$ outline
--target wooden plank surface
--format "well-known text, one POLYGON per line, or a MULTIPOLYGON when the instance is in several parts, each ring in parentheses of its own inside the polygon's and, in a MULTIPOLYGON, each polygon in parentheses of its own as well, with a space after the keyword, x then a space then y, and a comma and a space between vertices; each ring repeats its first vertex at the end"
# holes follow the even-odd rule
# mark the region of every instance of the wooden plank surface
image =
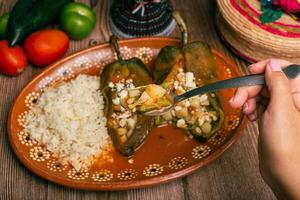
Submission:
MULTIPOLYGON (((240 140, 227 151, 225 152, 223 156, 208 166, 187 177, 165 184, 143 189, 114 192, 92 192, 76 190, 63 187, 46 181, 38 177, 23 167, 11 150, 8 140, 6 126, 8 114, 14 100, 20 91, 31 79, 42 71, 42 69, 29 67, 23 74, 17 77, 7 77, 0 74, 0 164, 0 200, 14 199, 12 200, 25 199, 31 200, 40 199, 54 199, 58 200, 62 199, 83 200, 106 199, 153 199, 157 200, 162 199, 185 199, 189 200, 204 199, 275 199, 272 192, 263 181, 260 176, 258 167, 257 148, 257 143, 258 129, 255 123, 249 125, 244 131, 240 140)), ((173 0, 174 7, 181 12, 188 24, 190 35, 193 40, 203 40, 209 43, 213 47, 222 51, 228 56, 232 58, 245 73, 247 64, 239 59, 230 52, 221 42, 216 33, 214 25, 214 17, 216 13, 216 2, 212 0, 173 0)), ((101 0, 97 1, 90 1, 96 3, 94 8, 97 14, 97 25, 94 31, 87 39, 80 41, 72 42, 67 55, 87 47, 91 39, 95 39, 100 42, 108 41, 111 32, 107 21, 107 17, 111 0, 101 0)), ((0 15, 5 12, 9 11, 16 0, 0 0, 0 15)), ((178 35, 177 29, 172 35, 178 35)), ((86 0, 82 2, 91 3, 86 0)))

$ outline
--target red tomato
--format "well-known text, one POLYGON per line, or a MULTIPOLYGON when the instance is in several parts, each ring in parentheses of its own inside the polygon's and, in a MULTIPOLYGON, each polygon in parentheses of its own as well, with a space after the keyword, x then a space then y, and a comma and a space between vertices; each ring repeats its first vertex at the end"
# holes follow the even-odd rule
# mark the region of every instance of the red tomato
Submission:
POLYGON ((2 73, 8 75, 16 75, 22 72, 27 66, 27 59, 25 54, 23 50, 20 46, 17 45, 13 47, 9 47, 8 42, 7 40, 3 40, 1 41, 0 42, 0 73, 2 73))
POLYGON ((54 29, 49 30, 47 29, 48 30, 43 30, 35 32, 28 36, 25 41, 24 46, 26 54, 29 60, 33 65, 40 66, 46 66, 52 63, 60 58, 64 56, 64 55, 68 49, 69 45, 69 39, 67 35, 62 31, 54 29))

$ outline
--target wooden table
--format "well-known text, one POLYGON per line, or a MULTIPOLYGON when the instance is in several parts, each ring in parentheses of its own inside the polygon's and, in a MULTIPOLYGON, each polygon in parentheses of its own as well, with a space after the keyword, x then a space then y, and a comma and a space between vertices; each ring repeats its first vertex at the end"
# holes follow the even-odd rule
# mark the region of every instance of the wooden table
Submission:
MULTIPOLYGON (((6 125, 9 111, 15 99, 23 87, 34 77, 43 70, 38 68, 28 67, 24 73, 17 77, 7 77, 0 74, 0 120, 1 124, 0 131, 0 200, 14 199, 12 200, 25 199, 31 200, 38 199, 70 199, 74 200, 81 199, 153 199, 157 200, 162 199, 192 199, 190 200, 202 199, 275 199, 273 193, 263 181, 260 175, 258 167, 257 144, 258 129, 256 123, 249 124, 243 133, 239 141, 223 154, 223 156, 209 165, 188 176, 163 185, 142 189, 114 192, 90 192, 71 189, 48 182, 36 176, 22 166, 13 153, 8 141, 6 125)), ((237 62, 237 64, 245 73, 247 64, 231 53, 221 42, 216 33, 214 25, 214 16, 216 12, 216 2, 211 0, 173 0, 174 7, 181 12, 188 23, 189 31, 192 39, 197 40, 203 40, 209 43, 213 47, 218 49, 237 62)), ((111 0, 95 0, 87 3, 91 3, 96 11, 98 20, 97 26, 89 38, 81 41, 71 42, 71 47, 68 52, 68 55, 83 48, 87 47, 90 40, 94 39, 104 42, 108 41, 111 32, 107 20, 111 0)), ((14 4, 16 0, 0 0, 0 14, 9 11, 14 4)), ((179 36, 177 29, 173 35, 179 36)))

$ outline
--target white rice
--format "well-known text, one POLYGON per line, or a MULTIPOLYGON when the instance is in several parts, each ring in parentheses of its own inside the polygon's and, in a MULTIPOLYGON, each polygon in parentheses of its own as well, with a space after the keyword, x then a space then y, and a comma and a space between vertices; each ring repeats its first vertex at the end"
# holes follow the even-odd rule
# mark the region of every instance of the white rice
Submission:
POLYGON ((79 75, 76 79, 57 87, 51 88, 44 92, 25 117, 25 130, 30 134, 31 138, 36 140, 43 145, 48 151, 52 152, 54 156, 58 157, 60 162, 64 164, 69 163, 78 171, 88 168, 96 157, 103 151, 108 149, 111 145, 111 141, 107 133, 106 124, 106 119, 103 113, 104 104, 102 95, 99 91, 100 85, 99 77, 83 75, 79 75))

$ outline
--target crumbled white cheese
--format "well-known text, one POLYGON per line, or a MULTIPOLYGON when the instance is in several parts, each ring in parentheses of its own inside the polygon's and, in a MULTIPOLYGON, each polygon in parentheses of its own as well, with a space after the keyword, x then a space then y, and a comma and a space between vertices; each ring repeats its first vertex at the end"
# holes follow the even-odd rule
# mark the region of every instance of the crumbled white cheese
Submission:
POLYGON ((179 83, 178 81, 174 81, 174 83, 173 84, 175 89, 178 89, 179 83))
POLYGON ((122 105, 121 108, 121 112, 124 112, 126 110, 122 105))
POLYGON ((205 94, 204 94, 200 96, 200 102, 202 103, 204 101, 208 100, 208 96, 205 94))
POLYGON ((197 126, 195 130, 197 133, 201 133, 202 132, 200 128, 198 127, 197 126))
POLYGON ((114 83, 111 82, 110 81, 108 85, 110 88, 114 88, 115 87, 114 83))
POLYGON ((118 92, 119 97, 123 99, 124 98, 128 95, 128 91, 126 90, 122 90, 119 94, 118 92))
POLYGON ((135 87, 133 83, 130 83, 126 85, 126 88, 129 89, 134 89, 135 87))
POLYGON ((115 119, 117 118, 117 117, 116 113, 114 113, 110 116, 115 119))
POLYGON ((204 117, 206 121, 211 122, 212 120, 209 115, 207 115, 204 117))
POLYGON ((200 96, 200 101, 201 105, 207 106, 210 105, 208 98, 209 97, 205 94, 204 94, 200 96))
POLYGON ((118 97, 113 99, 112 100, 113 104, 118 105, 120 105, 120 98, 118 97))
POLYGON ((199 108, 200 107, 200 103, 199 96, 194 96, 196 97, 193 97, 189 99, 191 106, 196 107, 194 108, 199 108))
POLYGON ((205 118, 198 118, 198 122, 199 126, 202 126, 205 120, 203 119, 205 118))
POLYGON ((209 100, 207 100, 202 102, 201 101, 201 105, 205 106, 209 106, 210 105, 209 100))
POLYGON ((213 115, 212 117, 213 121, 217 121, 217 119, 218 119, 216 115, 213 115))
POLYGON ((116 83, 115 86, 116 84, 116 88, 118 92, 122 91, 124 88, 124 84, 122 83, 116 83))
POLYGON ((117 116, 118 119, 126 119, 130 117, 131 117, 132 114, 130 113, 132 112, 126 111, 125 112, 120 114, 120 115, 117 116))
POLYGON ((188 87, 191 89, 193 89, 197 87, 195 82, 191 82, 193 83, 188 87))
POLYGON ((131 164, 135 163, 133 162, 135 161, 131 158, 132 159, 128 159, 128 163, 131 164))
POLYGON ((176 124, 177 127, 182 128, 186 128, 186 124, 184 119, 179 119, 176 124))
POLYGON ((185 107, 189 107, 190 106, 190 102, 191 101, 187 100, 185 102, 185 107))
POLYGON ((185 73, 181 72, 183 73, 178 73, 176 76, 176 77, 181 84, 184 84, 185 82, 185 73))
POLYGON ((194 84, 194 74, 192 72, 189 72, 185 73, 185 86, 188 87, 193 87, 194 86, 193 82, 194 84))
POLYGON ((125 119, 121 119, 119 122, 119 124, 122 128, 123 127, 126 125, 126 120, 125 119))
POLYGON ((174 110, 175 109, 177 111, 181 110, 183 108, 180 106, 175 106, 174 110))

